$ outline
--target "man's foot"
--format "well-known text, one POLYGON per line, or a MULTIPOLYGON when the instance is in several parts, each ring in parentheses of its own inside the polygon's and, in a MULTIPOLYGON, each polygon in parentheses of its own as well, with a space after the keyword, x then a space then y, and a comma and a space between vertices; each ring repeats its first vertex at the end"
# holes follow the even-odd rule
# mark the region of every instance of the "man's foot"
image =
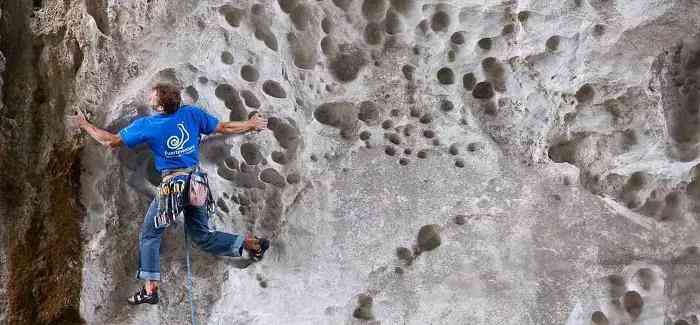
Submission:
POLYGON ((149 295, 144 287, 143 287, 132 296, 128 298, 128 302, 133 305, 143 304, 141 303, 157 304, 159 300, 157 290, 154 291, 149 295))
POLYGON ((251 234, 253 233, 248 232, 245 239, 244 244, 244 248, 247 253, 249 259, 256 261, 260 261, 264 256, 264 254, 269 247, 269 240, 263 238, 259 238, 251 234))

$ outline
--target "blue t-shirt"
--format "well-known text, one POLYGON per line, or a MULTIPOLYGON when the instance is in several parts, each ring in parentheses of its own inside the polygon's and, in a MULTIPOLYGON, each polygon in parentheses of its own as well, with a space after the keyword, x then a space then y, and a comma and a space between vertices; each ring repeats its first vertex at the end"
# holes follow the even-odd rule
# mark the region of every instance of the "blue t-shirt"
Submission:
POLYGON ((196 106, 186 105, 180 107, 174 114, 165 114, 161 113, 136 119, 130 125, 119 131, 119 135, 127 146, 132 149, 142 143, 147 143, 154 155, 155 168, 159 171, 166 169, 191 167, 197 164, 199 159, 199 145, 201 134, 210 134, 218 127, 219 120, 196 106))

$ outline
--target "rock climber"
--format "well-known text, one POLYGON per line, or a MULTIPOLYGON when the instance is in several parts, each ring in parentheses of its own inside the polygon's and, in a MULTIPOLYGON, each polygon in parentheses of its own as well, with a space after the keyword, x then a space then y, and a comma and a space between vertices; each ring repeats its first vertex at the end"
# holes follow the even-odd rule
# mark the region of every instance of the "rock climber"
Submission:
POLYGON ((186 232, 200 249, 213 255, 249 258, 254 261, 260 259, 269 247, 269 241, 264 238, 259 238, 247 231, 245 235, 214 231, 209 228, 208 218, 213 209, 213 200, 206 181, 200 186, 194 180, 206 180, 206 176, 198 167, 199 145, 202 134, 207 135, 215 133, 228 134, 239 134, 251 131, 260 131, 267 128, 267 119, 256 113, 246 121, 235 121, 223 122, 194 105, 181 105, 180 88, 168 83, 157 83, 150 90, 149 104, 156 114, 137 119, 116 134, 100 129, 88 122, 84 114, 79 111, 70 119, 77 120, 77 125, 102 145, 108 147, 117 147, 125 144, 130 150, 143 143, 147 144, 154 156, 155 168, 161 173, 162 179, 158 193, 150 204, 140 231, 137 279, 146 281, 141 289, 127 299, 130 304, 158 304, 158 283, 160 279, 160 246, 163 233, 180 211, 184 211, 185 227, 186 232), (206 204, 193 204, 193 200, 204 201, 197 197, 204 193, 206 197, 206 204))

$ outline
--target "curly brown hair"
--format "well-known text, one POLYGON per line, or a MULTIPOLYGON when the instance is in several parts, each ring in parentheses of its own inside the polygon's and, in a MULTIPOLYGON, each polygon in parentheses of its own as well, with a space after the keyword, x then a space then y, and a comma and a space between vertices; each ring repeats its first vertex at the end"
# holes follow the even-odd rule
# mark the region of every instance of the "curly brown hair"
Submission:
POLYGON ((179 109, 181 102, 181 96, 179 88, 173 84, 169 83, 156 83, 152 88, 152 90, 157 90, 158 102, 157 106, 162 106, 165 113, 170 114, 174 113, 179 109))

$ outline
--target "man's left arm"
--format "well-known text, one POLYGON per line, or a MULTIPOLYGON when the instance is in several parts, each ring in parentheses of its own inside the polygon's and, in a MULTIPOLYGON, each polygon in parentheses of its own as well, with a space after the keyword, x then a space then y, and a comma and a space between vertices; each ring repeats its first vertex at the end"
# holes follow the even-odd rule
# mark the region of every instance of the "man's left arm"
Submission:
POLYGON ((246 121, 238 121, 220 122, 215 130, 215 133, 228 134, 239 134, 244 133, 250 131, 257 131, 265 129, 267 126, 267 119, 263 118, 257 113, 248 120, 246 121))

